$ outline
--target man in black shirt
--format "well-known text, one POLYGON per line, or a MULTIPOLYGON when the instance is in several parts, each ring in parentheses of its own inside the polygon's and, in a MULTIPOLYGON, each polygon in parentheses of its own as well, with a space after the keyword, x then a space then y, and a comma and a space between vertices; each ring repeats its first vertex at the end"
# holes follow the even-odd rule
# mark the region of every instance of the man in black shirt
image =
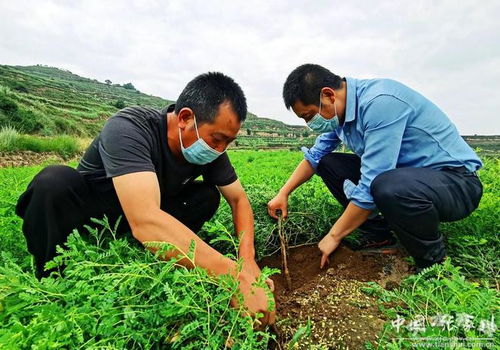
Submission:
MULTIPOLYGON (((88 148, 76 170, 66 166, 49 166, 36 175, 17 203, 16 213, 24 219, 23 228, 29 251, 34 255, 38 278, 46 276, 51 272, 44 269, 44 264, 55 256, 55 247, 64 243, 73 228, 81 229, 90 222, 90 218, 107 216, 112 221, 124 214, 125 218, 119 228, 121 232, 130 231, 139 242, 160 241, 171 243, 177 250, 166 253, 171 257, 188 252, 192 240, 196 245, 194 264, 215 275, 232 274, 239 280, 245 303, 251 313, 263 312, 263 323, 274 323, 274 311, 267 312, 268 299, 263 289, 251 286, 261 272, 255 261, 253 213, 250 204, 225 151, 229 144, 235 139, 247 112, 246 100, 242 90, 232 79, 220 73, 207 73, 197 77, 186 86, 175 104, 161 111, 140 107, 130 107, 119 111, 107 121, 103 129, 88 148), (211 247, 196 235, 204 223, 214 215, 219 205, 221 192, 231 207, 236 232, 240 234, 240 256, 243 260, 242 272, 238 273, 236 263, 211 247), (195 181, 201 175, 204 181, 195 181)), ((181 263, 192 266, 185 258, 181 263)))

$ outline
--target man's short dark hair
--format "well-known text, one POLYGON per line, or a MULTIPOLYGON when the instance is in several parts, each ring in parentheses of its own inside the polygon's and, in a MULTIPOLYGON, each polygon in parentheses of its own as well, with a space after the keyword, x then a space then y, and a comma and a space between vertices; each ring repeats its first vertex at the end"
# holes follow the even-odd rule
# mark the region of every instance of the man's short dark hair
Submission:
POLYGON ((247 111, 246 99, 240 86, 231 78, 219 72, 210 72, 200 75, 191 80, 184 89, 177 100, 174 112, 179 113, 181 109, 186 107, 192 109, 199 124, 206 123, 212 123, 215 119, 221 104, 226 102, 230 103, 240 122, 244 121, 246 117, 247 111))
POLYGON ((320 90, 324 87, 329 87, 333 89, 339 89, 342 85, 343 78, 331 72, 327 69, 319 65, 313 64, 304 64, 294 69, 287 78, 283 88, 283 97, 286 108, 290 109, 296 102, 300 101, 305 105, 311 105, 309 104, 319 105, 319 98, 320 90))

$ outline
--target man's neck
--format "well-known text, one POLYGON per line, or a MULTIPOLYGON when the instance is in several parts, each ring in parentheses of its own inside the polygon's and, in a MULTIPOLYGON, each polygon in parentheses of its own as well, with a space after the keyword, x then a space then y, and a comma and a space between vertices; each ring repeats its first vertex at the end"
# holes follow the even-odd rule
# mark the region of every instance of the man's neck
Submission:
POLYGON ((180 144, 179 136, 179 132, 177 120, 175 115, 172 111, 171 113, 167 113, 166 117, 167 127, 167 138, 168 146, 172 154, 175 158, 179 160, 183 160, 180 144))
POLYGON ((348 82, 344 81, 342 83, 342 87, 336 91, 337 98, 339 102, 337 106, 337 114, 339 118, 339 122, 342 126, 343 125, 345 120, 347 105, 346 107, 347 99, 347 83, 348 82))

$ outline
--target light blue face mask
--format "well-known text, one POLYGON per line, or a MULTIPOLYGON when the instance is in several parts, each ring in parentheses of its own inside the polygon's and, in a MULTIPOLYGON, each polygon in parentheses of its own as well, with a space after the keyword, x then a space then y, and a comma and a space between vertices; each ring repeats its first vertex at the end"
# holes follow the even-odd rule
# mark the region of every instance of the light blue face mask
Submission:
POLYGON ((204 165, 209 163, 213 161, 226 151, 220 152, 210 147, 199 135, 196 120, 194 116, 194 121, 196 133, 198 138, 192 145, 186 148, 183 145, 180 128, 179 129, 179 137, 181 146, 181 150, 184 157, 188 162, 193 164, 200 165, 204 165))
POLYGON ((315 131, 322 133, 331 132, 335 130, 339 125, 339 119, 337 113, 335 102, 334 101, 334 105, 335 115, 330 119, 326 119, 320 114, 321 110, 321 92, 320 97, 319 112, 314 116, 307 123, 308 127, 315 131))

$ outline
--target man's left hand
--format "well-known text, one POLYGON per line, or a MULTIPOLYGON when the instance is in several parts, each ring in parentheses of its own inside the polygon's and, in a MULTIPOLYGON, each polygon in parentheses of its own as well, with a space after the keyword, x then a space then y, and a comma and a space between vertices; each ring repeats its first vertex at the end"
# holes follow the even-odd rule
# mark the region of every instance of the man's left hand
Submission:
MULTIPOLYGON (((250 258, 243 258, 243 267, 242 265, 243 270, 244 270, 249 273, 257 279, 258 279, 261 273, 261 270, 254 259, 250 258)), ((274 283, 271 278, 266 278, 266 283, 269 287, 272 293, 273 291, 274 293, 274 283)))
POLYGON ((329 257, 332 252, 337 249, 342 239, 338 239, 329 233, 319 242, 318 247, 322 254, 320 265, 321 270, 328 261, 329 264, 329 257))

